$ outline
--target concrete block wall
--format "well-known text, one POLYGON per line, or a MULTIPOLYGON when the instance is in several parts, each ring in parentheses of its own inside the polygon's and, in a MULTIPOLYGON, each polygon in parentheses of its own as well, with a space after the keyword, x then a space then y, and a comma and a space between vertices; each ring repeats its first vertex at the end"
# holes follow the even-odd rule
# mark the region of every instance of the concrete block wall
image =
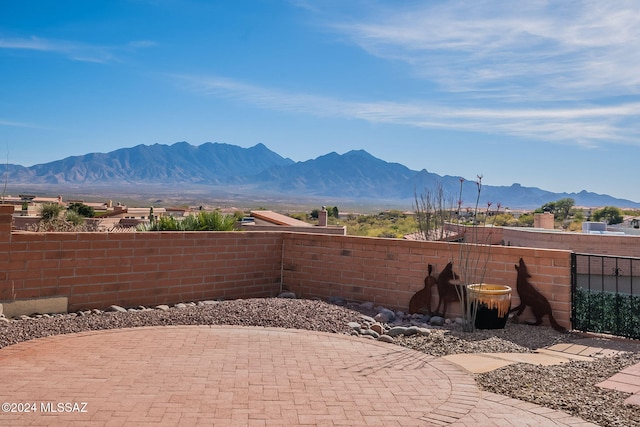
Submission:
POLYGON ((0 301, 6 301, 54 297, 68 297, 68 311, 95 308, 104 308, 114 304, 123 306, 152 305, 221 298, 225 299, 274 296, 279 292, 282 237, 274 233, 208 232, 110 233, 17 233, 12 233, 10 245, 0 240, 0 291, 0 301))
MULTIPOLYGON (((460 245, 440 242, 425 242, 346 236, 314 236, 302 234, 286 234, 284 238, 283 277, 284 287, 303 297, 324 299, 333 296, 340 296, 350 300, 365 301, 407 312, 411 295, 423 288, 428 264, 434 265, 435 272, 439 273, 449 261, 453 261, 454 271, 459 272, 461 250, 460 245)), ((513 287, 512 308, 520 302, 515 288, 517 275, 515 264, 523 257, 532 276, 531 283, 549 299, 556 319, 568 329, 571 325, 571 252, 567 251, 492 246, 488 247, 474 247, 478 252, 468 253, 466 248, 461 252, 468 259, 476 260, 479 267, 487 264, 483 282, 513 287)), ((448 310, 447 317, 460 315, 459 303, 448 310)), ((436 306, 438 299, 436 289, 432 289, 432 309, 436 306)), ((523 315, 523 319, 534 319, 528 308, 523 315)))
POLYGON ((11 205, 0 205, 0 242, 10 239, 10 233, 12 229, 14 207, 11 205))
POLYGON ((470 226, 448 223, 444 225, 446 230, 454 234, 464 235, 465 241, 469 243, 486 244, 498 245, 502 244, 504 227, 482 226, 470 226))
MULTIPOLYGON (((290 290, 304 298, 325 298, 336 296, 358 301, 371 301, 378 305, 406 311, 412 295, 422 288, 428 264, 433 264, 437 274, 449 261, 453 261, 455 270, 459 271, 459 245, 437 242, 417 242, 404 240, 282 232, 156 232, 134 233, 41 233, 11 232, 11 216, 0 204, 0 302, 42 298, 67 297, 69 311, 107 307, 115 303, 126 307, 220 298, 268 297, 277 295, 281 288, 290 290)), ((514 266, 520 257, 524 258, 532 275, 532 283, 550 300, 557 319, 568 328, 570 320, 570 252, 514 247, 491 246, 480 250, 472 258, 486 261, 487 270, 484 279, 486 283, 504 284, 515 287, 516 273, 514 266)), ((460 312, 457 304, 450 308, 448 315, 454 316, 460 312)), ((437 304, 437 291, 433 289, 432 308, 437 304)), ((512 306, 519 304, 518 296, 514 289, 512 306)))
POLYGON ((578 253, 635 257, 640 257, 640 236, 628 235, 604 235, 580 233, 560 232, 547 232, 539 230, 532 230, 512 228, 505 228, 503 231, 503 240, 506 245, 514 246, 571 250, 578 253))

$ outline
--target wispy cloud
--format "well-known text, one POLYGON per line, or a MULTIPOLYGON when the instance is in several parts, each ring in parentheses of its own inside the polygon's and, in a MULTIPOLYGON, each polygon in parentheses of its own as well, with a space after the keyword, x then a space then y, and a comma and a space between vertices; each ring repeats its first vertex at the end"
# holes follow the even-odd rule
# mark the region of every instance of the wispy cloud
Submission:
POLYGON ((443 91, 456 92, 478 91, 526 98, 533 94, 542 99, 581 99, 586 96, 605 96, 636 93, 640 90, 640 75, 636 71, 640 65, 640 3, 633 1, 604 2, 584 0, 572 2, 536 2, 466 1, 395 3, 389 7, 368 2, 365 17, 342 18, 326 25, 369 53, 385 59, 405 62, 413 67, 415 75, 438 83, 443 91))
POLYGON ((72 60, 87 62, 104 63, 118 60, 118 55, 124 52, 130 52, 142 48, 147 48, 155 45, 155 43, 150 41, 137 41, 131 42, 125 46, 102 46, 64 40, 52 40, 33 36, 28 38, 0 38, 0 49, 26 50, 44 52, 48 52, 62 55, 72 60))
POLYGON ((456 130, 593 147, 609 143, 640 145, 640 38, 640 3, 633 1, 607 2, 579 0, 570 3, 541 1, 508 3, 493 0, 430 2, 393 2, 373 1, 349 3, 338 16, 333 1, 327 8, 316 2, 312 9, 302 0, 297 1, 301 8, 316 15, 329 30, 341 35, 340 39, 386 61, 401 61, 409 65, 416 86, 425 81, 425 93, 431 93, 429 101, 396 98, 395 102, 376 100, 365 102, 309 93, 294 93, 219 77, 181 76, 191 90, 210 96, 223 97, 268 109, 327 117, 337 117, 426 128, 456 130))
POLYGON ((0 126, 13 127, 36 128, 34 127, 37 127, 33 125, 28 123, 11 121, 7 120, 0 119, 0 126))
POLYGON ((317 116, 335 116, 344 113, 345 103, 323 96, 301 93, 290 92, 258 86, 223 77, 215 76, 171 75, 186 89, 203 95, 230 99, 246 103, 263 108, 281 111, 311 114, 317 116))
POLYGON ((604 142, 610 142, 640 145, 640 127, 635 123, 640 123, 640 102, 608 106, 581 106, 542 108, 493 107, 455 108, 439 104, 412 102, 384 102, 378 101, 364 102, 352 101, 305 93, 296 93, 261 87, 218 76, 173 75, 185 88, 202 95, 228 99, 250 104, 262 108, 299 114, 308 114, 321 117, 332 117, 363 120, 373 123, 383 123, 405 125, 422 128, 435 128, 508 135, 557 142, 578 144, 585 147, 597 146, 604 142))

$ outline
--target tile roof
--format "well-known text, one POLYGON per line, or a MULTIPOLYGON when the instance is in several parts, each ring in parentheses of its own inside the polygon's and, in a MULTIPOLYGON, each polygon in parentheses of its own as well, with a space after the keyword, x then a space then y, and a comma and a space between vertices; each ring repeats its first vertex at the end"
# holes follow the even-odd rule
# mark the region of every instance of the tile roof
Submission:
POLYGON ((251 211, 251 216, 257 219, 271 223, 275 225, 289 226, 302 227, 314 227, 313 225, 290 217, 285 215, 281 214, 268 210, 259 210, 255 211, 251 211))

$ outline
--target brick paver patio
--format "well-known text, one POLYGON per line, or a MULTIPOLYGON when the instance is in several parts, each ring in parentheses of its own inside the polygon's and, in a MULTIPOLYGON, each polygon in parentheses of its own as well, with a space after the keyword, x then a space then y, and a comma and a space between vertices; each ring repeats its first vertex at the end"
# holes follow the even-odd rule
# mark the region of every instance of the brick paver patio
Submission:
POLYGON ((0 349, 0 401, 4 402, 0 425, 55 425, 110 426, 129 425, 284 426, 307 425, 334 426, 427 426, 431 425, 478 426, 500 425, 505 426, 594 425, 564 413, 479 390, 469 374, 450 362, 397 346, 356 337, 295 330, 214 326, 168 326, 90 332, 41 338, 0 349))
POLYGON ((612 389, 632 394, 624 402, 630 404, 640 405, 640 363, 639 363, 624 369, 607 380, 597 384, 599 387, 612 389))

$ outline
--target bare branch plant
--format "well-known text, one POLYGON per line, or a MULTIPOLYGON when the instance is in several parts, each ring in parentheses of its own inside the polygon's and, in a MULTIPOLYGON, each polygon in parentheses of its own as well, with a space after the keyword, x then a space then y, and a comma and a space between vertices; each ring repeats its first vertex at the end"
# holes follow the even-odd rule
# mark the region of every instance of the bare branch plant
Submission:
MULTIPOLYGON (((441 183, 438 183, 434 190, 426 190, 423 194, 415 196, 415 202, 418 231, 421 239, 433 241, 447 241, 450 246, 454 270, 459 276, 459 286, 455 287, 461 306, 463 327, 465 331, 474 331, 478 304, 470 299, 467 285, 474 284, 483 284, 490 256, 492 228, 486 227, 488 218, 492 214, 491 210, 492 203, 488 201, 486 211, 481 212, 480 205, 480 198, 482 190, 482 176, 478 174, 476 182, 476 195, 474 207, 463 210, 463 190, 465 179, 460 177, 460 188, 456 207, 452 202, 447 206, 447 199, 452 200, 446 197, 441 183)), ((492 213, 497 214, 501 206, 497 203, 497 210, 492 213)))

